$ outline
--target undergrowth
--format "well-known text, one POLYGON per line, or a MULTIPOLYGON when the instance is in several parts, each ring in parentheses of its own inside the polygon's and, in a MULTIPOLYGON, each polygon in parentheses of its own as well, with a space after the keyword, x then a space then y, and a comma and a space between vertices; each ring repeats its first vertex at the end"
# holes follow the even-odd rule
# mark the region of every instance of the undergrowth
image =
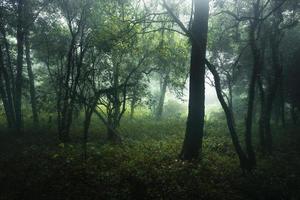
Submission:
POLYGON ((1 134, 0 171, 0 199, 6 200, 15 199, 132 199, 268 199, 299 199, 300 170, 300 136, 295 129, 276 132, 274 154, 270 156, 265 156, 257 152, 258 160, 258 167, 251 173, 243 174, 239 167, 238 161, 224 123, 219 123, 216 127, 212 121, 206 123, 202 160, 186 162, 177 159, 181 147, 185 128, 184 119, 157 121, 140 119, 133 121, 128 120, 123 122, 120 131, 122 135, 123 142, 119 145, 108 144, 105 140, 105 128, 98 124, 92 127, 88 146, 88 159, 84 160, 82 154, 81 131, 74 127, 72 134, 73 140, 68 144, 59 143, 54 129, 49 129, 44 133, 43 128, 32 130, 28 129, 21 138, 7 133, 1 134))

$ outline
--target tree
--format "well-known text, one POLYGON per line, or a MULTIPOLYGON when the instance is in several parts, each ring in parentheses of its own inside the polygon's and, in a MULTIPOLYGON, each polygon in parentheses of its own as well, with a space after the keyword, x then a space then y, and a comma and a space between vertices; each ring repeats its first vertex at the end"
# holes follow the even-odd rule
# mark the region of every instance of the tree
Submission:
MULTIPOLYGON (((202 149, 202 143, 204 123, 205 101, 205 69, 206 49, 208 28, 209 0, 195 0, 194 3, 194 13, 191 31, 190 35, 194 36, 191 39, 192 46, 191 55, 189 99, 188 120, 187 118, 186 132, 184 141, 180 156, 182 159, 187 160, 197 159, 201 155, 202 149)), ((171 15, 175 16, 165 2, 163 3, 171 15)), ((185 29, 183 24, 180 21, 181 27, 185 29)), ((178 20, 177 16, 173 18, 178 20)))

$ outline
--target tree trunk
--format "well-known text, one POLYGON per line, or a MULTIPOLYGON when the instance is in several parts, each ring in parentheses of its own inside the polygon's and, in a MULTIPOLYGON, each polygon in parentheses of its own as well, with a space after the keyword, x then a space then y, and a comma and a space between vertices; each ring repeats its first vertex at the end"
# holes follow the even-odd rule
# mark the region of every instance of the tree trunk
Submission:
POLYGON ((69 134, 70 130, 70 126, 72 122, 72 105, 69 103, 74 100, 70 99, 72 91, 71 90, 73 83, 70 81, 73 81, 72 77, 74 76, 73 71, 74 73, 74 67, 75 63, 74 58, 74 50, 76 42, 76 35, 72 35, 72 39, 69 48, 67 57, 66 72, 64 75, 64 78, 62 82, 63 86, 61 92, 63 96, 60 100, 58 108, 59 108, 59 112, 58 110, 59 116, 58 115, 59 122, 58 120, 59 125, 58 127, 59 139, 63 142, 68 142, 70 139, 69 134))
POLYGON ((38 125, 39 121, 38 114, 36 97, 36 93, 34 80, 34 76, 32 68, 30 53, 30 45, 28 36, 28 32, 25 37, 25 43, 26 59, 28 75, 29 80, 30 92, 31 104, 33 119, 34 125, 38 125))
POLYGON ((7 125, 8 128, 11 128, 13 125, 12 118, 11 118, 9 109, 8 105, 8 101, 6 93, 4 87, 2 77, 2 73, 0 69, 0 95, 2 100, 5 113, 6 117, 7 125))
POLYGON ((93 111, 95 112, 95 113, 100 119, 106 127, 107 128, 108 140, 114 143, 117 143, 118 144, 122 142, 121 138, 119 134, 116 129, 108 117, 107 121, 104 117, 103 117, 99 111, 97 111, 96 106, 93 111))
POLYGON ((85 111, 84 129, 83 142, 83 157, 85 161, 87 158, 87 149, 88 133, 91 121, 91 119, 93 112, 93 108, 86 108, 85 111))
POLYGON ((9 43, 6 37, 6 32, 4 28, 5 27, 0 27, 1 28, 1 32, 3 36, 3 40, 5 45, 6 64, 7 68, 4 68, 4 72, 3 70, 5 80, 6 82, 6 88, 9 100, 10 99, 11 99, 10 102, 12 105, 13 114, 15 115, 14 105, 15 101, 14 99, 15 97, 15 82, 14 73, 12 68, 11 61, 10 50, 9 43), (9 84, 9 88, 8 86, 9 84))
POLYGON ((235 126, 234 121, 233 111, 231 110, 229 106, 226 102, 223 96, 221 86, 220 78, 218 73, 214 66, 212 65, 207 61, 206 64, 208 67, 214 78, 216 92, 217 96, 226 116, 227 124, 231 137, 235 150, 239 158, 240 163, 240 167, 244 170, 244 169, 248 169, 248 163, 247 157, 240 145, 239 139, 236 130, 235 126))
POLYGON ((233 112, 233 93, 232 82, 230 77, 228 77, 227 79, 228 81, 228 85, 227 83, 228 87, 229 94, 229 98, 228 101, 229 99, 228 105, 229 109, 233 112))
MULTIPOLYGON (((249 161, 250 168, 254 168, 256 165, 256 159, 254 150, 252 144, 252 131, 253 115, 254 111, 255 89, 258 76, 260 72, 260 65, 261 63, 260 50, 257 48, 256 39, 257 41, 256 34, 258 23, 255 19, 253 23, 252 21, 250 24, 249 36, 250 40, 250 45, 253 58, 253 64, 248 90, 248 101, 247 105, 246 124, 246 130, 245 137, 246 149, 249 161)), ((259 5, 254 5, 254 12, 259 12, 259 5)))
POLYGON ((24 33, 23 22, 24 24, 23 16, 24 18, 23 10, 24 4, 23 0, 19 0, 18 2, 18 6, 17 29, 17 62, 16 75, 16 79, 15 84, 16 82, 15 100, 15 104, 16 124, 16 131, 20 133, 22 129, 23 124, 22 123, 22 109, 21 111, 22 103, 22 97, 23 77, 23 64, 24 44, 24 33))
POLYGON ((113 79, 114 92, 113 97, 113 119, 112 124, 113 122, 113 127, 115 128, 119 126, 119 123, 120 107, 121 106, 120 101, 119 87, 120 71, 119 66, 118 64, 114 64, 113 79))
POLYGON ((297 109, 293 103, 291 106, 291 118, 293 122, 294 125, 297 125, 297 122, 298 118, 296 109, 297 109))
POLYGON ((205 64, 206 52, 207 38, 208 26, 209 4, 209 0, 195 0, 194 3, 195 12, 192 27, 192 35, 199 39, 196 41, 192 39, 191 65, 190 70, 189 103, 187 123, 186 128, 186 132, 180 157, 184 160, 190 160, 199 158, 199 154, 201 158, 202 148, 202 144, 204 124, 205 106, 205 64))
POLYGON ((160 94, 159 102, 157 108, 156 115, 156 119, 159 120, 161 119, 163 112, 163 110, 165 98, 167 88, 169 79, 169 77, 167 74, 162 81, 161 89, 160 94))
POLYGON ((259 78, 258 81, 258 86, 260 97, 260 110, 259 127, 259 133, 260 145, 263 152, 265 152, 265 121, 266 117, 265 110, 265 94, 264 89, 263 87, 261 78, 259 78))
POLYGON ((285 119, 285 99, 284 92, 283 79, 282 81, 283 77, 281 77, 280 84, 280 105, 281 117, 281 121, 282 127, 285 127, 286 124, 285 119))
MULTIPOLYGON (((270 79, 269 88, 266 101, 265 120, 266 146, 269 154, 273 153, 272 152, 272 143, 271 120, 271 116, 273 108, 274 101, 276 96, 277 93, 278 95, 278 87, 282 79, 282 67, 281 67, 279 58, 280 56, 280 47, 281 37, 280 24, 282 21, 282 13, 281 9, 278 9, 273 12, 274 18, 272 22, 272 33, 270 36, 270 42, 272 66, 272 73, 270 73, 274 76, 270 79)), ((279 2, 277 1, 272 2, 274 3, 273 7, 277 9, 279 2)))
MULTIPOLYGON (((8 81, 7 78, 3 80, 3 77, 5 77, 4 72, 5 69, 3 56, 2 47, 0 44, 0 93, 4 108, 7 121, 8 128, 12 128, 14 125, 14 114, 12 110, 11 111, 11 107, 10 103, 12 103, 8 97, 9 94, 7 94, 5 87, 3 83, 8 81)), ((10 87, 10 85, 7 86, 10 87)))

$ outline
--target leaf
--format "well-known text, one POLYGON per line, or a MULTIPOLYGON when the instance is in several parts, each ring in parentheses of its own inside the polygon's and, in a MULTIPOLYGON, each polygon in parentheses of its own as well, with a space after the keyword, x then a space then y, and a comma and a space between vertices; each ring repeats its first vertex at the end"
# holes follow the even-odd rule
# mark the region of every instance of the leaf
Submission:
POLYGON ((64 143, 60 143, 58 146, 61 148, 64 148, 65 147, 64 143))
POLYGON ((57 158, 59 155, 60 154, 55 154, 51 157, 53 158, 57 158))

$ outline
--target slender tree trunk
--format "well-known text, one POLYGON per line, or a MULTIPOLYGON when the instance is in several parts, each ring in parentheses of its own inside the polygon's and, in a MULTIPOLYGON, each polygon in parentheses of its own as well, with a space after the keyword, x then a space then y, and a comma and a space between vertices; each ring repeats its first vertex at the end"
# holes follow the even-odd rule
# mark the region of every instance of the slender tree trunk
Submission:
POLYGON ((198 41, 192 40, 191 65, 190 70, 189 103, 187 123, 186 128, 186 132, 180 157, 185 160, 190 160, 199 158, 199 154, 201 158, 202 150, 202 144, 204 124, 205 106, 205 64, 206 52, 207 38, 208 26, 209 4, 209 0, 195 0, 194 3, 195 13, 191 31, 193 36, 197 37, 198 41))
MULTIPOLYGON (((279 59, 280 55, 280 47, 281 37, 280 24, 282 21, 282 13, 281 9, 278 9, 273 12, 274 18, 272 22, 272 33, 270 36, 270 42, 272 66, 272 73, 273 77, 270 79, 269 88, 266 101, 265 120, 266 146, 269 154, 273 153, 272 152, 272 148, 273 144, 272 139, 271 124, 271 117, 275 98, 278 93, 278 88, 282 79, 282 67, 281 67, 279 59)), ((274 1, 274 8, 278 7, 279 2, 278 1, 274 1)))
POLYGON ((13 86, 12 86, 14 81, 13 79, 11 80, 7 71, 6 67, 4 66, 2 53, 1 51, 2 60, 1 69, 5 85, 5 91, 7 99, 8 112, 8 116, 6 117, 10 118, 9 121, 11 121, 11 125, 10 128, 15 129, 16 127, 16 122, 15 117, 16 117, 15 113, 14 104, 14 100, 13 96, 14 96, 13 90, 13 86))
POLYGON ((161 89, 160 94, 159 102, 157 108, 156 115, 156 119, 159 120, 161 119, 163 112, 164 103, 165 99, 166 92, 169 80, 169 75, 166 75, 162 81, 161 89))
POLYGON ((291 112, 290 110, 291 114, 291 118, 293 122, 294 125, 298 124, 297 123, 298 118, 296 109, 297 109, 293 103, 291 106, 291 112))
POLYGON ((121 105, 120 100, 119 86, 120 72, 119 66, 118 64, 114 64, 114 70, 113 74, 114 74, 113 84, 114 88, 113 103, 113 108, 114 106, 113 113, 113 127, 115 128, 119 126, 119 122, 120 108, 121 105))
POLYGON ((234 122, 233 112, 227 104, 223 96, 221 87, 221 83, 219 75, 215 67, 208 62, 205 63, 208 67, 214 78, 215 83, 215 87, 217 95, 217 96, 226 116, 227 124, 231 137, 235 150, 239 158, 240 163, 240 167, 244 170, 246 169, 251 170, 251 169, 252 168, 248 169, 248 162, 246 154, 244 152, 241 147, 238 136, 236 130, 234 122))
POLYGON ((15 104, 16 124, 16 131, 20 133, 22 129, 23 124, 22 123, 22 109, 21 111, 22 103, 22 97, 23 77, 23 64, 24 44, 24 30, 23 25, 24 21, 23 19, 24 15, 23 13, 24 1, 22 0, 18 0, 18 8, 17 33, 17 64, 16 75, 16 79, 15 84, 16 82, 15 100, 15 104))
POLYGON ((259 127, 259 133, 260 145, 263 152, 265 151, 265 121, 266 117, 265 110, 265 94, 261 78, 259 78, 258 81, 258 86, 260 97, 260 110, 259 127))
POLYGON ((281 121, 282 127, 285 127, 286 124, 285 119, 285 99, 284 92, 283 79, 282 81, 283 77, 281 77, 280 84, 280 103, 281 117, 281 121))
POLYGON ((113 63, 114 67, 113 76, 113 84, 114 90, 113 88, 112 105, 112 109, 110 113, 108 113, 108 117, 107 122, 108 122, 107 131, 108 140, 113 142, 117 142, 118 144, 119 139, 120 139, 115 130, 119 127, 121 110, 120 112, 121 107, 120 96, 119 85, 120 73, 119 64, 115 63, 113 63))
POLYGON ((72 39, 70 44, 68 53, 67 58, 66 73, 64 74, 64 78, 62 82, 63 86, 62 91, 63 97, 60 101, 59 104, 59 127, 58 125, 59 139, 63 142, 68 142, 70 139, 69 135, 71 122, 72 122, 72 105, 69 104, 72 100, 71 98, 70 100, 71 94, 71 85, 74 84, 70 81, 73 81, 72 78, 74 70, 75 61, 74 60, 74 51, 76 40, 76 35, 72 35, 72 39))
POLYGON ((32 68, 30 53, 30 45, 28 36, 28 32, 25 37, 25 46, 26 58, 27 68, 29 80, 30 91, 31 105, 33 117, 33 121, 35 125, 38 125, 39 121, 38 114, 36 97, 36 93, 34 80, 34 76, 32 68))
POLYGON ((4 28, 5 27, 0 27, 1 28, 1 32, 3 36, 3 40, 5 45, 5 50, 6 64, 7 68, 4 68, 4 72, 3 70, 5 80, 7 85, 9 85, 9 87, 7 86, 6 87, 8 98, 12 100, 9 101, 12 103, 13 110, 12 108, 14 114, 15 113, 14 108, 15 99, 14 101, 15 93, 15 88, 16 90, 15 84, 15 80, 14 73, 12 67, 11 60, 9 43, 6 37, 6 32, 4 28))
POLYGON ((228 80, 228 84, 229 96, 229 100, 228 105, 230 110, 233 112, 233 93, 232 84, 230 78, 228 80))
POLYGON ((2 73, 0 69, 0 96, 2 100, 5 113, 6 117, 7 124, 8 128, 11 128, 13 125, 12 118, 11 118, 9 109, 8 105, 8 101, 6 93, 4 87, 2 77, 2 73))
MULTIPOLYGON (((258 23, 257 21, 253 21, 255 22, 251 22, 249 35, 250 39, 250 43, 252 55, 253 57, 253 65, 249 84, 248 91, 248 102, 247 106, 246 125, 246 133, 245 137, 246 149, 249 161, 249 167, 254 168, 256 165, 256 159, 255 154, 252 143, 252 128, 254 109, 255 93, 255 89, 258 76, 260 72, 260 63, 261 65, 260 51, 257 47, 256 40, 256 34, 258 23)), ((255 12, 260 12, 256 9, 258 9, 258 5, 257 4, 254 8, 255 12)))
POLYGON ((88 134, 90 126, 92 114, 93 114, 93 108, 86 108, 85 111, 84 129, 83 142, 83 157, 85 161, 87 158, 87 148, 88 134))
MULTIPOLYGON (((0 93, 4 108, 7 121, 7 124, 9 128, 12 128, 14 124, 13 115, 13 113, 10 107, 8 95, 5 89, 5 87, 3 83, 5 81, 3 80, 4 74, 4 63, 3 56, 2 47, 0 44, 0 93)), ((9 84, 8 86, 10 86, 9 84)))

